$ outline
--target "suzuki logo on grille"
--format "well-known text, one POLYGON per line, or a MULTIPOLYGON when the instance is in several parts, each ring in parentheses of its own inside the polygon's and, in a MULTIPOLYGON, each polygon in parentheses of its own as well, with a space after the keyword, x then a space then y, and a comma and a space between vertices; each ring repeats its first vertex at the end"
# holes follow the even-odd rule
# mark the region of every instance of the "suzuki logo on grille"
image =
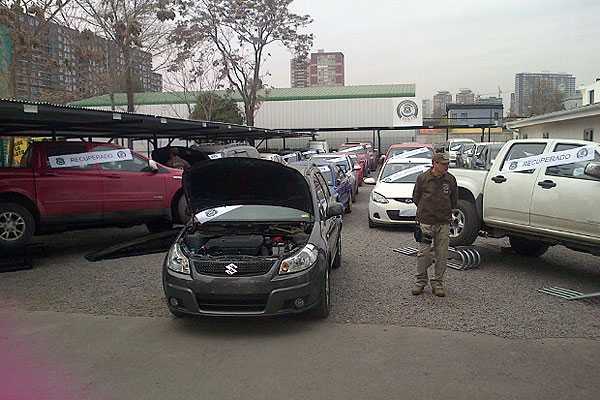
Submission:
POLYGON ((225 272, 229 275, 233 275, 237 273, 238 271, 238 266, 232 263, 225 266, 225 272))

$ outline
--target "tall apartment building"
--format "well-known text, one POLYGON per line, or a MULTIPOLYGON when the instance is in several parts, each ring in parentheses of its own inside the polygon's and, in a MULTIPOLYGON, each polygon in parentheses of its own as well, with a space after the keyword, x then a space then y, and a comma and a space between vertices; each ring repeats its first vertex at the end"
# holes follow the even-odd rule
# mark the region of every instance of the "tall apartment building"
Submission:
POLYGON ((309 78, 308 74, 309 64, 309 60, 303 57, 296 57, 291 59, 290 64, 290 72, 291 88, 303 88, 309 86, 309 78))
POLYGON ((447 91, 438 91, 438 93, 433 96, 433 118, 439 118, 446 115, 446 105, 452 103, 452 94, 447 91))
POLYGON ((327 52, 320 50, 316 53, 311 53, 309 59, 293 58, 291 61, 291 87, 326 86, 345 86, 345 76, 344 55, 340 52, 327 52))
POLYGON ((576 78, 572 74, 556 73, 517 73, 515 76, 515 107, 514 112, 520 116, 530 116, 532 112, 531 109, 534 101, 535 93, 542 87, 555 91, 561 92, 564 97, 570 97, 575 95, 576 87, 576 78))
POLYGON ((310 58, 309 73, 309 78, 310 86, 344 86, 345 82, 345 76, 344 55, 340 52, 324 52, 324 50, 320 50, 316 53, 312 53, 310 58))
POLYGON ((475 102, 475 94, 469 89, 460 89, 459 93, 456 94, 456 103, 461 104, 474 104, 475 102))
MULTIPOLYGON (((17 53, 10 26, 0 26, 0 45, 1 57, 0 64, 8 65, 13 60, 14 67, 1 72, 3 81, 9 82, 13 93, 0 93, 0 95, 32 100, 41 100, 63 102, 108 93, 111 86, 118 90, 123 89, 123 82, 118 81, 119 72, 124 70, 124 60, 115 43, 95 35, 89 31, 81 32, 50 22, 42 34, 38 34, 39 45, 28 49, 21 48, 17 53)), ((152 71, 152 54, 133 48, 132 53, 133 75, 138 90, 158 92, 162 90, 162 76, 152 71)), ((38 21, 30 15, 22 14, 18 16, 20 32, 26 37, 32 37, 38 28, 38 21)), ((8 85, 2 85, 2 91, 8 91, 8 85)))

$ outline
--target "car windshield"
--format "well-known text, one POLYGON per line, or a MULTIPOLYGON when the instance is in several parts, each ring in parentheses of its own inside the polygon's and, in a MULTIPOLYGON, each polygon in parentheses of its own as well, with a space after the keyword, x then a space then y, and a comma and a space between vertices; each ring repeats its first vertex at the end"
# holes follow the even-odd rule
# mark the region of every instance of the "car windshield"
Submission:
POLYGON ((304 211, 291 208, 275 206, 255 205, 241 205, 237 206, 232 206, 222 207, 201 211, 196 214, 196 220, 204 223, 209 222, 213 223, 224 222, 285 222, 300 221, 307 222, 312 220, 312 216, 308 213, 304 211))
POLYGON ((386 183, 415 183, 418 176, 429 168, 431 164, 395 163, 387 163, 381 175, 380 181, 386 183))
POLYGON ((348 161, 345 157, 333 156, 330 157, 313 157, 311 160, 314 164, 319 166, 324 165, 335 165, 341 168, 343 172, 347 172, 351 169, 348 161))
POLYGON ((450 150, 453 151, 458 151, 463 145, 463 143, 455 143, 450 146, 450 150))
POLYGON ((407 158, 427 158, 431 159, 433 157, 433 153, 431 149, 426 147, 408 147, 404 148, 395 148, 390 150, 389 158, 400 156, 407 158))
POLYGON ((342 145, 339 150, 340 152, 345 153, 366 154, 366 151, 363 146, 359 145, 342 145))

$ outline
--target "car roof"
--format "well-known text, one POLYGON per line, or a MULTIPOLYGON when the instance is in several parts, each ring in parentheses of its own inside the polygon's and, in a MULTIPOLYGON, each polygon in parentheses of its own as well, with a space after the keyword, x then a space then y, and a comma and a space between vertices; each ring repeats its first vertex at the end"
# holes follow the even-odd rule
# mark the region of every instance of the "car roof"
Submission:
POLYGON ((396 157, 392 157, 385 163, 396 164, 431 164, 433 160, 426 158, 410 158, 396 157))

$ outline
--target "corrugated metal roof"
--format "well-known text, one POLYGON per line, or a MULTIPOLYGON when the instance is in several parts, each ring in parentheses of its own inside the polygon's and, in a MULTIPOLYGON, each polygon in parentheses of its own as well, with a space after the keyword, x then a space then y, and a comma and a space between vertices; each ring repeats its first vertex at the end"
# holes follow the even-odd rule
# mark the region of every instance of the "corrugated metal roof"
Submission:
MULTIPOLYGON (((392 84, 390 85, 366 85, 331 87, 287 88, 276 88, 268 89, 263 101, 323 100, 330 99, 378 98, 415 97, 415 84, 392 84)), ((194 100, 200 92, 147 92, 134 94, 135 105, 184 104, 194 100)), ((85 107, 92 107, 111 106, 110 95, 104 95, 69 103, 76 106, 85 107)), ((115 106, 122 106, 127 104, 125 93, 114 94, 115 106)), ((230 93, 231 97, 236 101, 242 101, 240 96, 236 93, 230 93)), ((227 95, 225 90, 215 92, 222 96, 227 95)), ((259 96, 265 96, 264 92, 260 91, 259 96)))

